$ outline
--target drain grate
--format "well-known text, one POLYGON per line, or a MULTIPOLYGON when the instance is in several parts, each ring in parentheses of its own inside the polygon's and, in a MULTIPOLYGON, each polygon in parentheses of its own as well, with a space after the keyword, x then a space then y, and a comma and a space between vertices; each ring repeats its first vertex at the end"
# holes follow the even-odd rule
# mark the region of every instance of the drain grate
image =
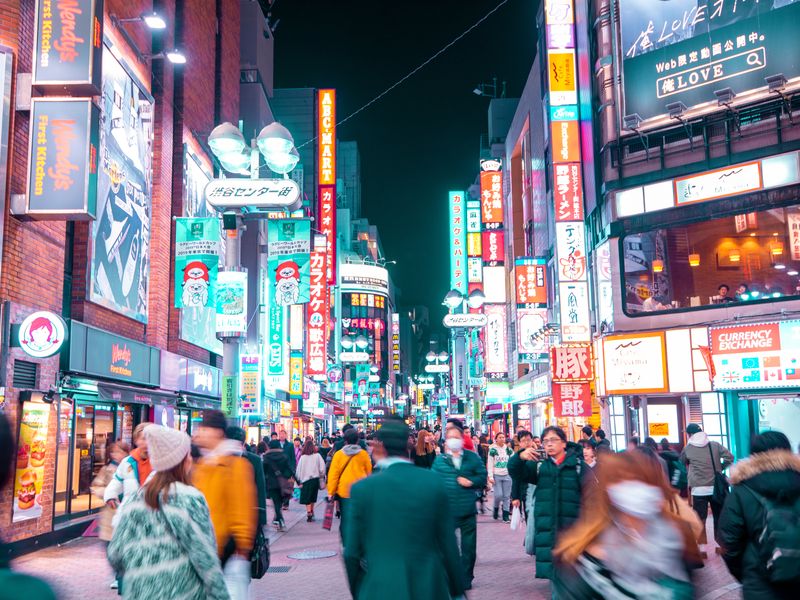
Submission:
POLYGON ((286 573, 290 571, 291 567, 292 566, 271 566, 270 568, 269 566, 267 573, 286 573))

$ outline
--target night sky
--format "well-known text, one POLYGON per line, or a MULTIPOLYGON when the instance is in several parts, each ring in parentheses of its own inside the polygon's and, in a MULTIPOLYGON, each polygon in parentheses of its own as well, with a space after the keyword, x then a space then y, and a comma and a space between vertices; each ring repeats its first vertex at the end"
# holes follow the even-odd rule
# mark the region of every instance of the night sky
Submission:
MULTIPOLYGON (((439 304, 449 288, 449 241, 447 229, 447 190, 465 189, 473 183, 478 169, 480 135, 487 132, 488 99, 470 93, 481 82, 491 83, 493 77, 507 81, 507 97, 519 97, 534 57, 536 0, 510 0, 499 10, 440 57, 375 104, 338 128, 339 139, 358 141, 362 162, 362 209, 368 220, 378 226, 387 260, 397 260, 397 266, 389 266, 396 285, 401 288, 401 305, 423 304, 430 307, 434 329, 444 311, 439 304)), ((438 0, 395 2, 387 0, 277 0, 271 20, 281 19, 275 34, 275 87, 336 87, 339 121, 367 102, 454 39, 501 0, 438 0)))

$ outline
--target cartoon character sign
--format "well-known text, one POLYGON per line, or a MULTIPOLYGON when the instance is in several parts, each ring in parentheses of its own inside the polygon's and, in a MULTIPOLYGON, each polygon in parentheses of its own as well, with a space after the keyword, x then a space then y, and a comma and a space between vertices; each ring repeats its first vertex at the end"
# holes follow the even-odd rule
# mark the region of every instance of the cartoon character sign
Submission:
POLYGON ((290 305, 298 303, 300 292, 300 271, 298 265, 293 261, 286 261, 278 265, 276 273, 276 283, 277 301, 279 305, 290 305))
POLYGON ((39 358, 48 357, 58 353, 66 337, 66 327, 63 320, 56 314, 45 311, 39 311, 28 316, 20 326, 19 335, 19 345, 28 355, 39 358))
POLYGON ((200 261, 192 261, 185 266, 184 271, 182 301, 184 307, 205 307, 209 306, 209 267, 200 261))

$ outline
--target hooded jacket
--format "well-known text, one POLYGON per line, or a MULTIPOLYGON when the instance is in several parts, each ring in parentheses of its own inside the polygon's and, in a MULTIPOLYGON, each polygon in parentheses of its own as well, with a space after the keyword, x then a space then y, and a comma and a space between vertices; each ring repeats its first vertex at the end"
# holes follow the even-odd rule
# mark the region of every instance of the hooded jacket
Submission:
POLYGON ((279 476, 289 479, 295 476, 294 472, 283 449, 278 448, 276 449, 270 449, 262 456, 263 464, 263 468, 266 484, 268 494, 281 493, 281 483, 279 476))
POLYGON ((357 444, 343 446, 341 451, 334 454, 328 477, 328 492, 331 497, 338 496, 346 499, 350 497, 350 489, 353 484, 369 475, 372 471, 372 463, 367 451, 357 444))
POLYGON ((734 458, 729 450, 717 442, 709 440, 706 432, 700 431, 690 437, 687 444, 681 452, 680 459, 688 467, 688 484, 690 488, 705 487, 714 487, 714 463, 712 463, 712 454, 716 465, 716 471, 720 472, 724 470, 734 462, 734 458))
POLYGON ((732 469, 730 478, 733 489, 726 502, 719 521, 720 533, 720 542, 724 549, 723 557, 732 575, 742 583, 744 597, 748 600, 771 600, 797 598, 797 583, 779 588, 769 582, 760 558, 756 540, 762 529, 764 521, 764 507, 750 490, 754 491, 773 503, 798 505, 800 498, 800 457, 787 450, 773 450, 753 455, 750 459, 740 461, 732 469))

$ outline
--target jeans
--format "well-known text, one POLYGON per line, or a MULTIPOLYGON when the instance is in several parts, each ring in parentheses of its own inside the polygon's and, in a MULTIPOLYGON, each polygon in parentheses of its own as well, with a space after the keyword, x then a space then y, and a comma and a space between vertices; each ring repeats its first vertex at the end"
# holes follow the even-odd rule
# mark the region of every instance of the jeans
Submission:
POLYGON ((723 506, 713 501, 712 496, 692 496, 692 506, 702 522, 705 530, 709 504, 711 508, 714 528, 714 536, 715 540, 719 541, 718 524, 723 506))
POLYGON ((461 560, 465 576, 465 583, 469 586, 474 578, 474 568, 476 560, 477 534, 477 527, 476 516, 473 514, 468 516, 456 518, 455 523, 456 530, 460 531, 460 548, 461 560))
POLYGON ((270 500, 272 500, 274 508, 275 515, 274 520, 283 522, 282 509, 282 494, 280 489, 276 490, 269 490, 269 496, 270 500))
POLYGON ((506 512, 510 512, 510 498, 512 483, 512 478, 508 475, 494 475, 494 509, 498 508, 502 504, 502 510, 506 512))

